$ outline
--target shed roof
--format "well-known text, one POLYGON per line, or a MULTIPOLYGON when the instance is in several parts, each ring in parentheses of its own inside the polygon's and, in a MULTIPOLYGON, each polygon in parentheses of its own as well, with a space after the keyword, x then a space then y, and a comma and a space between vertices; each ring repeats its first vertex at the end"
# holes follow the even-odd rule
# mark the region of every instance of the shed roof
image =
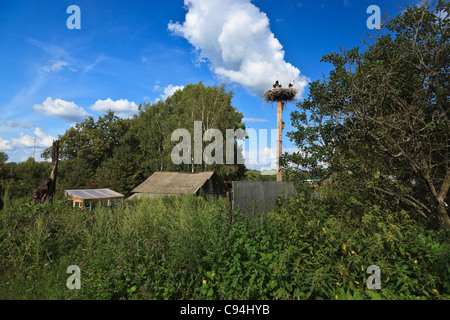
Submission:
POLYGON ((156 172, 148 178, 141 184, 131 191, 137 193, 158 194, 162 195, 179 194, 195 194, 213 175, 215 171, 205 171, 207 172, 195 173, 167 172, 156 172))
POLYGON ((124 195, 112 190, 108 189, 80 189, 76 190, 67 190, 65 191, 66 195, 70 197, 75 198, 86 200, 102 200, 115 199, 119 199, 124 197, 124 195))

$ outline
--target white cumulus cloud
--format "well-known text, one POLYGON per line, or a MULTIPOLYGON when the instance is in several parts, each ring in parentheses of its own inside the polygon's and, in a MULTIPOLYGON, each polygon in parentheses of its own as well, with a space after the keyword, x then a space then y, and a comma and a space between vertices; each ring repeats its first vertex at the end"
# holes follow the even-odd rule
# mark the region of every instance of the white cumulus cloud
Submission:
POLYGON ((172 33, 186 38, 195 48, 201 61, 208 61, 211 70, 220 78, 225 81, 239 84, 255 95, 261 95, 265 89, 269 89, 277 79, 286 87, 291 80, 295 79, 295 87, 301 95, 309 80, 301 74, 300 70, 284 59, 285 53, 281 44, 271 31, 268 16, 248 0, 185 0, 185 5, 188 10, 183 24, 170 22, 167 27, 172 33))
POLYGON ((67 122, 79 122, 83 121, 85 117, 90 115, 81 107, 77 106, 74 102, 70 102, 60 99, 54 99, 48 96, 45 101, 41 104, 33 106, 33 109, 47 115, 54 116, 67 122))
POLYGON ((38 137, 37 142, 37 147, 41 147, 46 148, 52 145, 53 141, 56 140, 53 136, 45 134, 40 128, 36 127, 34 131, 34 134, 38 137))
POLYGON ((10 142, 10 141, 0 138, 0 151, 8 151, 13 149, 13 147, 10 142))
POLYGON ((163 99, 164 100, 175 93, 177 90, 181 90, 185 87, 183 86, 175 86, 171 84, 164 88, 164 94, 161 95, 161 96, 163 99))
POLYGON ((155 103, 162 100, 163 101, 174 94, 177 90, 183 90, 184 86, 180 85, 179 86, 177 85, 170 84, 165 87, 161 87, 159 84, 159 82, 156 82, 158 83, 154 85, 153 90, 153 91, 164 92, 159 96, 162 98, 157 98, 155 99, 155 103))
POLYGON ((29 135, 24 135, 22 132, 20 135, 20 138, 15 138, 11 140, 11 143, 14 147, 19 148, 32 148, 34 144, 34 137, 33 137, 29 135))
POLYGON ((10 144, 15 148, 33 148, 35 144, 34 138, 36 141, 36 148, 46 148, 52 145, 54 138, 53 136, 45 134, 40 128, 35 128, 34 133, 35 136, 31 136, 26 134, 21 133, 19 138, 12 139, 10 144))
POLYGON ((113 111, 116 115, 123 118, 127 118, 131 117, 138 112, 138 106, 136 103, 128 101, 127 99, 122 99, 114 101, 108 97, 105 101, 100 99, 95 102, 96 103, 89 108, 93 110, 100 112, 106 112, 109 110, 113 111))

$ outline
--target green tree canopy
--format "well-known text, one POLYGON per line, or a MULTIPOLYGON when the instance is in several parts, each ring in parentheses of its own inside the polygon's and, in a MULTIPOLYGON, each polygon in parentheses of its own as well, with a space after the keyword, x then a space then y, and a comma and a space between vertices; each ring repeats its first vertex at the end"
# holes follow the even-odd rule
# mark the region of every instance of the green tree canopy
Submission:
POLYGON ((288 135, 300 148, 301 152, 284 159, 285 164, 289 161, 318 174, 331 171, 349 176, 352 184, 357 185, 360 191, 370 191, 373 195, 399 201, 426 217, 441 221, 450 226, 448 199, 450 180, 449 153, 450 121, 449 100, 450 94, 449 71, 450 62, 449 25, 449 2, 439 1, 434 4, 424 2, 419 6, 410 7, 395 18, 389 18, 378 37, 363 51, 359 48, 324 55, 323 61, 332 63, 334 68, 326 79, 313 82, 307 99, 297 104, 299 109, 291 114, 292 123, 295 130, 288 135))
MULTIPOLYGON (((225 140, 227 129, 246 129, 242 121, 243 115, 232 104, 233 91, 226 91, 226 85, 214 86, 206 86, 201 82, 196 84, 188 84, 182 90, 178 90, 164 101, 160 101, 154 104, 147 104, 142 107, 139 114, 136 118, 140 145, 142 152, 142 164, 144 172, 148 175, 156 171, 184 171, 197 172, 207 170, 214 170, 225 180, 237 179, 243 176, 245 171, 245 165, 232 165, 220 164, 206 165, 185 164, 175 165, 171 159, 172 148, 178 143, 171 140, 172 133, 177 129, 185 129, 189 131, 192 141, 191 151, 193 150, 194 128, 194 121, 202 121, 202 138, 206 130, 213 128, 221 131, 225 140)), ((235 158, 239 151, 235 144, 235 158)), ((203 148, 211 142, 204 141, 203 148)))
POLYGON ((5 180, 8 179, 11 173, 10 167, 8 166, 7 162, 9 158, 7 154, 4 152, 0 151, 0 182, 5 180))
POLYGON ((5 152, 1 151, 0 152, 0 164, 6 164, 9 158, 7 154, 5 152))
POLYGON ((38 163, 33 157, 29 157, 26 161, 20 162, 16 165, 9 167, 11 169, 9 179, 5 183, 5 188, 8 188, 9 195, 13 197, 19 198, 24 197, 31 197, 33 190, 37 188, 42 179, 50 175, 51 167, 51 163, 43 161, 38 163))
MULTIPOLYGON (((60 151, 59 153, 61 161, 59 172, 63 186, 67 188, 81 188, 86 186, 88 182, 96 180, 96 172, 107 160, 113 157, 116 148, 122 144, 131 126, 131 120, 117 117, 112 111, 108 111, 105 115, 99 117, 96 122, 91 115, 84 121, 67 130, 64 134, 59 136, 60 151)), ((48 159, 50 156, 50 147, 44 151, 43 156, 48 159)), ((94 183, 106 187, 107 183, 98 181, 94 183)))
MULTIPOLYGON (((138 114, 131 119, 121 119, 110 111, 96 120, 91 116, 67 130, 64 134, 59 136, 60 150, 59 180, 64 189, 108 187, 126 194, 156 171, 178 171, 197 172, 207 170, 214 170, 225 180, 240 179, 245 174, 245 166, 233 164, 213 164, 208 166, 204 164, 174 164, 171 157, 172 150, 177 143, 171 140, 172 134, 176 129, 185 129, 190 132, 193 144, 194 130, 194 121, 202 121, 202 137, 206 130, 213 128, 220 130, 225 138, 227 129, 245 129, 242 120, 243 116, 232 104, 233 92, 227 90, 225 85, 215 86, 206 86, 201 82, 197 84, 189 84, 166 99, 153 104, 140 105, 138 114)), ((240 151, 234 140, 235 159, 240 151)), ((50 149, 46 149, 43 154, 48 160, 50 153, 50 149)), ((205 140, 203 147, 211 143, 205 140)))

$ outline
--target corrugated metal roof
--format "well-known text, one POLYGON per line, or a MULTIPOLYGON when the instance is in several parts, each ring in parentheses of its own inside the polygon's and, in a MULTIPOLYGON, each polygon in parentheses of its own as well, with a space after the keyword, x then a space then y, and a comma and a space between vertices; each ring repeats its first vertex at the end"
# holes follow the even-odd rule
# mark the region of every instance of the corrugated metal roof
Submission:
POLYGON ((166 172, 156 172, 152 175, 140 185, 133 190, 134 193, 141 193, 165 195, 178 194, 193 194, 197 192, 214 173, 214 171, 206 171, 208 172, 194 173, 166 172))
POLYGON ((115 191, 108 189, 79 189, 77 190, 67 190, 65 191, 66 195, 67 195, 73 198, 77 198, 87 200, 115 199, 124 197, 125 196, 115 191))

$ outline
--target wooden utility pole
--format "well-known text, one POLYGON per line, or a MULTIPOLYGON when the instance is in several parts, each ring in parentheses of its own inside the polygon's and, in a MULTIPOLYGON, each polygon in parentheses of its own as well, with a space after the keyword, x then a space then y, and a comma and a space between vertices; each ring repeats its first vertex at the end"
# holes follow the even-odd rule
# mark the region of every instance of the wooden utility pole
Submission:
POLYGON ((281 170, 280 161, 282 153, 282 129, 283 131, 282 112, 284 108, 284 107, 283 103, 281 101, 277 101, 277 135, 278 133, 277 142, 277 181, 282 181, 282 177, 281 170))
POLYGON ((36 160, 35 156, 36 146, 36 138, 34 138, 33 151, 33 159, 36 160))
POLYGON ((284 104, 290 101, 294 101, 297 94, 297 90, 293 88, 294 80, 291 82, 287 88, 283 88, 278 80, 272 85, 274 86, 270 89, 264 91, 263 95, 265 102, 277 102, 277 180, 278 182, 282 181, 282 177, 280 161, 282 154, 282 132, 284 128, 284 123, 282 120, 282 112, 284 109, 284 104))

